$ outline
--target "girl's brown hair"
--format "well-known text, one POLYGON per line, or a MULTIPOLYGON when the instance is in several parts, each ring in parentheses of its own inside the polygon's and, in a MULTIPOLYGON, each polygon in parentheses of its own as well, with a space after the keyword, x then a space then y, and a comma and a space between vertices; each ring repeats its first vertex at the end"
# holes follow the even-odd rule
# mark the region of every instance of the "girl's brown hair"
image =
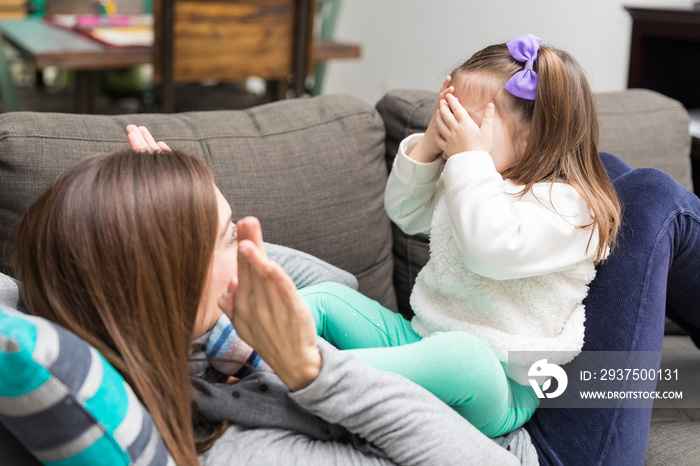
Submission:
POLYGON ((218 227, 217 203, 212 172, 202 160, 178 151, 170 153, 140 153, 125 151, 88 158, 67 171, 33 204, 18 225, 15 254, 17 275, 23 284, 23 296, 30 311, 68 328, 94 346, 124 377, 145 405, 175 462, 181 465, 196 465, 197 461, 192 425, 188 355, 195 319, 208 275, 218 227))
POLYGON ((595 99, 582 69, 571 55, 562 50, 541 46, 533 70, 539 74, 535 100, 531 101, 516 97, 503 89, 508 79, 523 68, 524 64, 515 60, 510 54, 505 43, 484 48, 452 72, 454 86, 465 92, 475 92, 487 102, 491 100, 510 129, 516 151, 516 162, 502 173, 503 177, 525 187, 522 194, 528 193, 537 182, 563 182, 572 185, 579 193, 590 208, 593 219, 592 223, 581 228, 598 227, 599 240, 595 257, 597 262, 602 262, 606 256, 607 248, 613 245, 620 227, 621 211, 619 200, 598 153, 598 125, 595 99))

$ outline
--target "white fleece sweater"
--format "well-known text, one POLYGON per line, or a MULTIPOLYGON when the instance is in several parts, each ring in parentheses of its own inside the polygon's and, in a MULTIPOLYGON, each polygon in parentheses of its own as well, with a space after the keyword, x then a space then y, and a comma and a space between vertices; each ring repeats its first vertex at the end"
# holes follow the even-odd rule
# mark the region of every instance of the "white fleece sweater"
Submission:
POLYGON ((430 233, 430 259, 418 275, 411 297, 411 304, 415 314, 412 324, 416 332, 424 336, 440 331, 461 330, 477 335, 489 345, 501 362, 527 369, 534 360, 532 354, 508 354, 509 351, 558 352, 541 354, 551 363, 562 364, 571 360, 582 349, 585 317, 582 302, 595 275, 594 257, 599 238, 590 229, 576 228, 591 223, 591 211, 574 188, 564 183, 538 183, 524 196, 519 195, 523 188, 501 178, 488 153, 475 151, 454 155, 446 163, 442 159, 426 164, 417 162, 406 155, 406 151, 422 134, 407 137, 400 146, 386 189, 385 206, 390 218, 407 234, 430 233))

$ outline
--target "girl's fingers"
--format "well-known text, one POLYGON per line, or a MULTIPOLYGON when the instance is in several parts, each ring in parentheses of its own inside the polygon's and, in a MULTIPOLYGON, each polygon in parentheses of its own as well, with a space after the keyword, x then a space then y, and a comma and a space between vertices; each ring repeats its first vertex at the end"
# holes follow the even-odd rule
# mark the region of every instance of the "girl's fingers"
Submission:
POLYGON ((447 94, 445 98, 446 101, 449 106, 449 108, 457 121, 460 122, 465 121, 465 117, 471 119, 468 113, 464 108, 459 101, 455 96, 451 94, 447 94))
POLYGON ((444 99, 448 94, 454 94, 454 87, 450 86, 449 87, 441 91, 438 97, 438 102, 440 99, 444 99))
POLYGON ((453 95, 454 89, 453 87, 449 87, 449 88, 439 94, 438 100, 436 103, 436 109, 439 108, 439 102, 442 100, 446 99, 447 95, 453 95))
POLYGON ((446 139, 439 134, 436 134, 435 139, 434 141, 436 146, 437 146, 443 153, 446 147, 446 139))
POLYGON ((448 137, 452 132, 452 127, 445 121, 441 112, 438 112, 436 116, 435 120, 437 131, 435 137, 436 145, 440 151, 444 152, 446 148, 447 144, 448 137))
POLYGON ((447 76, 444 81, 441 87, 439 92, 438 97, 435 103, 435 109, 438 110, 440 100, 445 98, 446 93, 453 93, 455 88, 450 85, 451 81, 451 76, 447 76))
POLYGON ((452 78, 448 75, 443 82, 443 83, 440 90, 440 94, 447 90, 450 86, 452 78))
POLYGON ((439 132, 444 135, 453 128, 459 124, 446 100, 440 100, 440 107, 438 111, 436 121, 438 128, 439 132))

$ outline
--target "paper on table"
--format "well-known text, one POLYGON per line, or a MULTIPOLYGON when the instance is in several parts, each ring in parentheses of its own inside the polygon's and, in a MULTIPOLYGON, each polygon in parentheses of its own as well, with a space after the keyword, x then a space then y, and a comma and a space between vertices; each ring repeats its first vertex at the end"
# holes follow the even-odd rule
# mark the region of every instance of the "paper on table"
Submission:
POLYGON ((152 27, 147 27, 140 26, 136 27, 100 27, 90 30, 89 33, 93 38, 109 45, 118 46, 152 46, 154 41, 154 33, 152 27))

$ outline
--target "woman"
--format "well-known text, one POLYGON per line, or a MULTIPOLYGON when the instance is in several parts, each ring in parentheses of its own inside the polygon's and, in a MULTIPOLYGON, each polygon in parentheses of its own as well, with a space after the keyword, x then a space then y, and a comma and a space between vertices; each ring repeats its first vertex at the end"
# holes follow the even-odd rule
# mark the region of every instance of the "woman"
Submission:
POLYGON ((16 265, 28 309, 75 332, 98 349, 128 381, 150 413, 177 465, 230 463, 263 464, 516 464, 515 457, 476 431, 472 426, 427 392, 400 377, 375 370, 317 340, 313 319, 284 271, 265 257, 259 222, 249 217, 233 225, 231 208, 216 187, 211 171, 202 160, 155 142, 148 132, 128 127, 131 150, 89 158, 67 171, 30 207, 17 230, 16 265), (212 371, 188 360, 224 311, 232 319, 236 329, 278 375, 261 374, 238 381, 212 377, 212 371), (190 403, 191 385, 195 385, 195 408, 190 403))

